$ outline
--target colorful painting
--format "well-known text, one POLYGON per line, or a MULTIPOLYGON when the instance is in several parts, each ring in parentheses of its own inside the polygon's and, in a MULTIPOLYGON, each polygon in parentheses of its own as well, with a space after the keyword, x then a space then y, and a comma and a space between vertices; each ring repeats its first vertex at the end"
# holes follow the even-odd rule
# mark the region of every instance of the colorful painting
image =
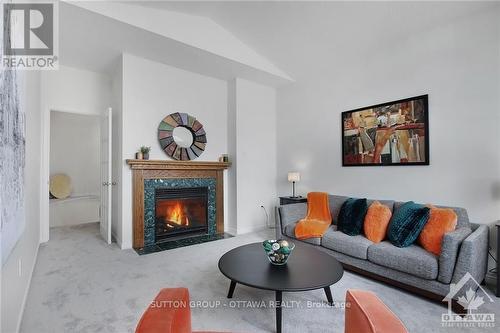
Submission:
POLYGON ((428 95, 424 95, 348 111, 342 113, 342 160, 343 166, 368 166, 401 165, 429 165, 429 154, 428 95))

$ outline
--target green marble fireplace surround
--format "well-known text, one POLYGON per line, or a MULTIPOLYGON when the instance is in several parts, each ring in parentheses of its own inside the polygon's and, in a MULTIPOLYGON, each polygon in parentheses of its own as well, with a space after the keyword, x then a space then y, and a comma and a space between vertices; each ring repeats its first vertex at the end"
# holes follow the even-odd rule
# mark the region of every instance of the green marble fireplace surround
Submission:
POLYGON ((150 246, 155 244, 155 200, 155 190, 162 188, 184 188, 207 187, 208 191, 207 213, 208 236, 212 236, 216 234, 216 178, 169 178, 164 179, 144 179, 144 246, 150 246))

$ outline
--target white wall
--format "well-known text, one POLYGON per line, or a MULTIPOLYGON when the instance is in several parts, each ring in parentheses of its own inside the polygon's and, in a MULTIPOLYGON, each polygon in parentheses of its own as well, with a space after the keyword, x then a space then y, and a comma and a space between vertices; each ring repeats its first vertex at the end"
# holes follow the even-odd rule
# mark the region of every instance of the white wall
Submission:
POLYGON ((1 332, 17 332, 21 319, 38 250, 40 235, 40 204, 41 152, 41 129, 40 124, 41 120, 40 103, 40 73, 36 71, 28 71, 22 74, 25 79, 20 86, 23 96, 22 104, 25 108, 26 122, 26 153, 25 176, 25 214, 26 222, 25 229, 2 269, 1 284, 1 332))
POLYGON ((89 223, 94 223, 100 221, 99 211, 100 207, 100 198, 96 196, 87 196, 83 197, 62 199, 51 199, 49 205, 49 227, 71 226, 89 223))
POLYGON ((86 70, 65 66, 60 66, 58 71, 43 71, 42 76, 42 102, 44 106, 48 107, 52 110, 83 114, 90 114, 99 115, 104 110, 109 107, 111 82, 110 78, 103 74, 86 70))
POLYGON ((276 139, 276 92, 274 88, 265 86, 241 79, 237 79, 230 83, 230 96, 229 100, 230 112, 230 121, 235 127, 229 131, 234 141, 229 145, 234 164, 230 174, 231 183, 236 185, 236 196, 231 199, 237 201, 229 204, 236 208, 237 234, 245 233, 261 229, 266 227, 266 217, 263 206, 269 215, 269 224, 274 226, 274 208, 277 202, 276 177, 277 173, 276 164, 276 139))
POLYGON ((64 112, 59 112, 51 111, 50 156, 50 174, 64 173, 70 177, 73 190, 71 196, 94 195, 99 195, 101 189, 100 182, 100 120, 99 116, 75 114, 64 112))
POLYGON ((122 213, 121 248, 128 248, 132 247, 132 181, 131 170, 124 160, 133 158, 139 147, 143 145, 152 147, 149 159, 167 159, 166 154, 162 151, 157 138, 157 129, 160 122, 167 115, 174 112, 185 112, 194 116, 203 124, 207 134, 207 148, 198 160, 216 161, 220 155, 227 152, 227 82, 200 75, 130 55, 123 55, 122 118, 122 158, 118 161, 122 166, 122 213))
MULTIPOLYGON (((469 15, 431 28, 422 26, 420 31, 399 40, 392 40, 390 44, 378 44, 371 52, 354 55, 339 65, 320 55, 315 55, 314 61, 325 67, 325 72, 278 90, 278 160, 279 194, 289 194, 290 186, 286 181, 286 172, 294 170, 301 171, 302 180, 298 185, 298 192, 302 194, 314 190, 354 196, 418 201, 426 203, 447 204, 466 207, 473 222, 490 223, 499 218, 500 204, 499 184, 500 180, 500 146, 498 136, 500 118, 498 93, 500 89, 500 68, 498 12, 492 12, 469 15), (341 163, 341 134, 340 113, 343 111, 421 94, 429 94, 430 140, 430 166, 360 167, 342 168, 341 163)), ((352 29, 365 29, 362 19, 352 29)), ((325 36, 336 31, 324 31, 325 36)))
MULTIPOLYGON (((111 86, 111 79, 106 75, 98 73, 65 66, 60 66, 59 70, 55 71, 42 71, 41 78, 41 99, 42 125, 42 170, 41 193, 49 193, 48 182, 50 174, 50 112, 54 110, 79 114, 96 115, 100 115, 104 110, 110 106, 111 86)), ((49 201, 48 195, 41 198, 41 242, 49 241, 49 201)))

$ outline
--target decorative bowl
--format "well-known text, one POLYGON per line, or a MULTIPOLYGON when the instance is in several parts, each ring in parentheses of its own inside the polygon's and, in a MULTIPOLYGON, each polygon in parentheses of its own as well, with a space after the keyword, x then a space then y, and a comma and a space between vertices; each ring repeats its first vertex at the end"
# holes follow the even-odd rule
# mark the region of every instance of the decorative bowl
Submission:
POLYGON ((266 240, 263 242, 263 246, 269 260, 273 265, 282 265, 286 264, 289 257, 291 253, 295 247, 295 244, 286 240, 266 240))

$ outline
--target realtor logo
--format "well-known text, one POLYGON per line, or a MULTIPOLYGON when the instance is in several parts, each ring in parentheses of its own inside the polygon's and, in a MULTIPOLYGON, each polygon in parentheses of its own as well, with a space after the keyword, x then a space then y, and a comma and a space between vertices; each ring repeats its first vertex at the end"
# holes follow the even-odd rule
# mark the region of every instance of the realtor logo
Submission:
POLYGON ((456 284, 450 284, 450 292, 444 297, 443 301, 448 303, 448 312, 443 314, 442 315, 442 326, 447 327, 478 327, 482 328, 491 327, 495 327, 495 313, 482 313, 479 308, 487 302, 491 303, 495 302, 482 287, 473 277, 468 271, 456 284), (452 300, 456 299, 459 304, 468 312, 464 315, 459 315, 452 312, 452 300), (486 297, 486 301, 483 296, 479 296, 472 288, 480 290, 486 297))
POLYGON ((2 67, 16 69, 57 69, 57 39, 55 38, 57 30, 57 22, 56 18, 57 10, 57 3, 3 3, 3 42, 2 67))

